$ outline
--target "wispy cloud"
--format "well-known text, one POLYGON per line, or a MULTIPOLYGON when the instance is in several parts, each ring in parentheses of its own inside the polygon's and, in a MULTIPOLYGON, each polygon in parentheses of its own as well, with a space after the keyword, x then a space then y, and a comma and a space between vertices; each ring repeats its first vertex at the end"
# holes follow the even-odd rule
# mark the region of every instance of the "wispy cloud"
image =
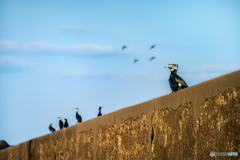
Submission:
POLYGON ((28 67, 34 65, 33 63, 22 59, 9 56, 4 55, 0 55, 0 67, 5 66, 9 66, 24 67, 28 67))
POLYGON ((195 67, 189 68, 183 68, 183 69, 180 75, 184 80, 189 81, 194 81, 198 83, 215 78, 240 69, 240 65, 238 64, 231 64, 227 65, 223 64, 208 64, 204 65, 200 65, 195 67))
POLYGON ((84 54, 88 53, 95 54, 103 53, 107 54, 112 53, 120 53, 120 51, 109 45, 107 46, 96 44, 82 44, 64 45, 56 45, 48 43, 42 42, 30 42, 32 43, 25 44, 22 49, 25 51, 29 52, 30 51, 53 51, 67 53, 84 54))
POLYGON ((106 71, 100 72, 95 72, 80 70, 82 71, 74 71, 66 72, 62 74, 63 76, 74 77, 112 77, 125 79, 132 80, 137 80, 135 79, 142 80, 147 80, 156 81, 163 80, 165 79, 161 76, 156 75, 151 73, 141 72, 129 72, 115 73, 106 71))
POLYGON ((63 31, 67 31, 80 32, 85 32, 90 33, 94 31, 88 28, 86 28, 74 26, 65 25, 67 26, 60 26, 59 29, 63 31))
POLYGON ((219 72, 226 71, 232 71, 240 69, 240 65, 238 64, 231 64, 227 65, 221 64, 207 64, 205 65, 201 65, 186 69, 184 69, 188 71, 201 72, 212 72, 221 71, 219 72))
POLYGON ((81 77, 89 76, 90 77, 99 77, 110 76, 114 76, 114 74, 109 72, 98 72, 82 71, 69 71, 71 72, 67 72, 63 73, 64 76, 68 76, 81 77))
POLYGON ((65 53, 72 54, 70 53, 77 54, 91 54, 95 55, 108 54, 119 54, 123 55, 127 53, 122 53, 120 49, 117 49, 110 45, 90 44, 81 44, 63 45, 59 45, 43 42, 32 42, 20 45, 21 44, 16 44, 15 42, 11 42, 6 40, 0 40, 0 50, 11 50, 21 52, 30 52, 47 51, 51 51, 61 53, 65 53))
POLYGON ((0 40, 0 50, 11 50, 16 49, 17 46, 15 42, 10 41, 6 40, 0 40))

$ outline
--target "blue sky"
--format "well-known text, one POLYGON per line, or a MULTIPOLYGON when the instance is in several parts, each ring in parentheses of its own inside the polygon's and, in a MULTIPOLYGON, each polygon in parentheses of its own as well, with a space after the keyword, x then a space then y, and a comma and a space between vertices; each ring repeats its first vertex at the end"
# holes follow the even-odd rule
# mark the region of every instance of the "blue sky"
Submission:
POLYGON ((84 122, 97 116, 99 106, 103 106, 102 113, 105 114, 167 94, 171 92, 168 82, 170 72, 163 67, 170 63, 175 63, 179 65, 179 75, 191 86, 227 73, 240 69, 240 0, 204 0, 200 1, 190 0, 175 1, 177 0, 153 0, 149 1, 145 0, 133 1, 120 0, 112 1, 108 0, 96 1, 92 0, 84 1, 51 1, 41 0, 34 1, 26 0, 19 1, 11 0, 0 0, 0 139, 6 140, 9 144, 13 145, 50 133, 48 127, 51 122, 55 129, 59 129, 57 117, 67 118, 70 125, 76 124, 74 107, 78 108, 84 122), (149 51, 149 46, 156 44, 155 48, 149 51), (158 57, 154 60, 149 62, 150 56, 158 57), (121 51, 123 44, 128 46, 125 50, 121 51), (133 64, 135 58, 139 59, 139 63, 133 64))

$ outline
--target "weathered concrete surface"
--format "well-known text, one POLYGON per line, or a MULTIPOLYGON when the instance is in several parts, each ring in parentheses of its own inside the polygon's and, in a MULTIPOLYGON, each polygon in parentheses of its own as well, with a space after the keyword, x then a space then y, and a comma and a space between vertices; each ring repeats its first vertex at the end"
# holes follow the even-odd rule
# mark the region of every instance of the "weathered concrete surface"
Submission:
POLYGON ((238 71, 204 82, 175 93, 166 95, 146 102, 122 109, 67 128, 29 141, 21 144, 4 149, 0 151, 0 160, 31 160, 35 159, 46 160, 55 159, 59 160, 66 159, 73 160, 77 159, 82 160, 87 159, 91 160, 130 159, 156 160, 163 159, 190 159, 188 160, 197 159, 239 159, 239 157, 210 157, 210 151, 221 152, 238 152, 240 155, 240 69, 238 71))

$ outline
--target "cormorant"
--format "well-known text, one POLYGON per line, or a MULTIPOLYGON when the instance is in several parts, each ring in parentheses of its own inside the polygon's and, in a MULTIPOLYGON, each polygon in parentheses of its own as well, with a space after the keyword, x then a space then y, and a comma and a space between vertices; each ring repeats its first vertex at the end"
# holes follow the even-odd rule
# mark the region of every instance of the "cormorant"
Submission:
POLYGON ((102 115, 101 110, 103 107, 99 107, 99 111, 98 116, 101 116, 102 115))
POLYGON ((179 90, 183 89, 188 87, 188 86, 184 80, 177 74, 178 69, 178 65, 176 64, 168 64, 173 66, 171 67, 175 70, 174 71, 173 77, 172 75, 174 81, 177 82, 178 86, 179 86, 179 90))
POLYGON ((76 114, 76 119, 77 123, 78 123, 82 122, 82 118, 78 113, 79 109, 77 108, 73 108, 77 111, 76 114))
POLYGON ((61 117, 57 117, 59 120, 59 126, 61 130, 63 127, 63 123, 61 119, 61 117))
POLYGON ((151 61, 155 59, 157 58, 153 56, 148 60, 151 61))
POLYGON ((133 63, 136 64, 134 63, 139 62, 139 60, 138 59, 134 59, 133 63))
POLYGON ((123 46, 122 47, 122 51, 128 47, 125 45, 123 46))
POLYGON ((66 122, 64 124, 64 128, 68 127, 68 124, 67 119, 62 119, 66 122))
POLYGON ((175 73, 175 70, 171 67, 164 67, 167 68, 171 71, 171 73, 169 77, 169 81, 168 79, 170 87, 172 91, 172 93, 177 91, 178 89, 178 83, 174 81, 173 77, 175 73))
POLYGON ((0 140, 0 150, 4 149, 8 147, 10 147, 10 145, 4 140, 0 140))
POLYGON ((56 131, 52 126, 52 122, 49 127, 49 129, 51 132, 52 134, 55 130, 56 131))
POLYGON ((152 45, 149 49, 149 50, 153 50, 151 49, 155 48, 156 44, 152 45))

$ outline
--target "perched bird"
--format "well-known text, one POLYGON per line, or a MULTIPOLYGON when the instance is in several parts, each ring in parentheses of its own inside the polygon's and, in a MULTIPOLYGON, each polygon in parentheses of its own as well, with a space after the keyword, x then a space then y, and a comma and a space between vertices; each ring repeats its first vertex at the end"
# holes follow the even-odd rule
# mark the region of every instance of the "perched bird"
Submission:
POLYGON ((57 117, 59 120, 59 126, 61 130, 63 127, 63 123, 61 119, 61 117, 57 117))
POLYGON ((64 128, 68 127, 68 124, 67 119, 62 119, 66 122, 64 124, 64 128))
POLYGON ((99 111, 98 116, 101 116, 102 115, 101 110, 103 107, 99 107, 99 111))
POLYGON ((151 49, 155 48, 156 44, 152 45, 149 49, 149 50, 153 50, 151 49))
POLYGON ((136 64, 134 63, 139 62, 139 60, 138 59, 134 59, 133 63, 136 64))
POLYGON ((79 109, 77 108, 73 108, 77 111, 76 114, 76 119, 77 123, 78 123, 82 122, 82 118, 78 113, 79 109))
POLYGON ((178 83, 174 81, 173 76, 175 75, 172 75, 176 73, 175 72, 173 68, 171 67, 164 67, 170 70, 171 72, 170 76, 169 77, 169 81, 168 79, 170 87, 172 91, 172 93, 177 91, 178 89, 178 83))
POLYGON ((51 132, 52 134, 55 130, 56 131, 52 126, 52 122, 49 127, 49 129, 51 132))
POLYGON ((123 52, 125 48, 126 50, 127 46, 125 45, 123 47, 122 45, 122 50, 123 52))
POLYGON ((171 65, 174 70, 174 74, 171 74, 173 78, 174 81, 177 82, 177 83, 179 87, 178 89, 180 90, 188 87, 188 86, 184 80, 177 74, 178 69, 178 65, 176 64, 168 64, 171 65))
POLYGON ((157 58, 153 56, 148 60, 151 61, 155 59, 157 58))

